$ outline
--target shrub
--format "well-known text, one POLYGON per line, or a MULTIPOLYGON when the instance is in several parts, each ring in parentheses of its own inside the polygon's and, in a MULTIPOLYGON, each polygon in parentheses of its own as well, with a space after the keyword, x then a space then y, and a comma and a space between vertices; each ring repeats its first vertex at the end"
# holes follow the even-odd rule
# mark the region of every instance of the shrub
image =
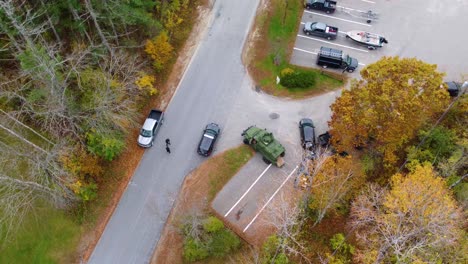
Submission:
POLYGON ((78 195, 83 201, 89 201, 94 200, 97 196, 97 190, 98 188, 96 184, 92 182, 87 184, 83 184, 82 182, 78 180, 70 186, 74 193, 78 195))
POLYGON ((296 72, 292 69, 290 68, 286 68, 281 71, 281 75, 279 76, 283 77, 290 74, 294 74, 296 72))
POLYGON ((208 251, 204 245, 200 242, 190 238, 188 238, 184 244, 183 255, 185 260, 192 262, 204 259, 205 258, 209 256, 208 251))
POLYGON ((280 247, 281 239, 283 238, 281 238, 276 235, 271 235, 273 236, 268 237, 266 241, 264 243, 262 247, 262 258, 261 262, 265 264, 286 264, 290 263, 288 258, 286 254, 283 252, 278 252, 278 248, 280 247))
POLYGON ((95 131, 91 131, 86 134, 87 143, 88 151, 109 161, 113 160, 116 157, 123 151, 125 143, 121 135, 116 133, 112 134, 107 134, 99 133, 95 131))
POLYGON ((334 264, 342 264, 351 263, 352 255, 354 254, 355 250, 354 246, 350 244, 345 242, 346 238, 345 237, 342 233, 338 233, 333 236, 330 240, 330 244, 332 249, 336 253, 333 255, 327 254, 327 258, 329 263, 334 264))
POLYGON ((215 217, 211 216, 205 220, 203 226, 204 230, 210 233, 217 232, 224 228, 224 225, 222 221, 215 217))
MULTIPOLYGON (((290 73, 289 74, 289 69, 282 77, 280 81, 280 84, 285 87, 290 88, 309 88, 315 85, 316 79, 316 74, 315 72, 307 71, 298 71, 290 73)), ((286 69, 281 72, 288 70, 286 69)))
POLYGON ((238 248, 240 245, 240 239, 229 230, 227 229, 222 229, 213 234, 212 238, 209 244, 209 249, 210 255, 217 257, 222 257, 238 248))
POLYGON ((183 255, 186 261, 192 262, 204 259, 208 257, 224 257, 229 253, 239 248, 241 241, 235 234, 225 227, 222 221, 215 217, 211 216, 203 220, 200 218, 195 219, 194 216, 189 216, 189 220, 190 224, 182 226, 182 232, 184 236, 184 250, 183 255), (197 232, 192 232, 194 227, 197 232))
POLYGON ((155 95, 159 92, 158 91, 154 86, 155 81, 155 77, 144 73, 140 73, 140 77, 135 81, 135 83, 139 89, 146 92, 149 96, 155 95))

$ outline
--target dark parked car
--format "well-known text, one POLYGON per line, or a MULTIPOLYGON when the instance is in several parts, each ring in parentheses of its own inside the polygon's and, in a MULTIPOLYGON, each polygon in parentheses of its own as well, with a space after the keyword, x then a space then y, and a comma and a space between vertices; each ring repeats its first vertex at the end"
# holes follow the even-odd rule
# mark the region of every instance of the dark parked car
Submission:
POLYGON ((450 81, 451 82, 446 82, 447 87, 447 91, 448 91, 451 97, 455 97, 459 95, 461 92, 461 94, 466 93, 466 91, 468 88, 468 81, 465 81, 463 84, 458 82, 450 81))
POLYGON ((339 29, 336 27, 330 26, 324 23, 318 22, 306 22, 303 29, 304 34, 316 36, 328 39, 329 40, 336 39, 337 35, 338 35, 339 29))
POLYGON ((331 13, 335 12, 337 2, 336 1, 328 0, 305 0, 305 8, 308 9, 313 9, 323 11, 327 13, 331 13))
POLYGON ((329 146, 331 137, 328 131, 326 132, 325 133, 318 136, 318 141, 319 145, 323 148, 327 148, 329 146))
POLYGON ((300 132, 301 138, 301 143, 303 148, 309 150, 313 150, 315 147, 316 142, 315 139, 315 127, 312 120, 308 118, 304 118, 300 120, 299 125, 300 132))
POLYGON ((208 157, 207 156, 211 155, 215 143, 220 133, 220 128, 217 124, 213 123, 209 123, 206 127, 203 133, 203 135, 198 146, 198 150, 196 151, 201 155, 208 157))

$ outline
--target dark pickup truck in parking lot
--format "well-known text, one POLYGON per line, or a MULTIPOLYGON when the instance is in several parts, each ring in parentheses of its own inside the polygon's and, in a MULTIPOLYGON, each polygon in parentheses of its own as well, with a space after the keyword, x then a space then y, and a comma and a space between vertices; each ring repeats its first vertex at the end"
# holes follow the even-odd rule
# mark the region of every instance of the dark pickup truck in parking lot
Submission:
POLYGON ((151 147, 153 145, 154 139, 157 133, 163 122, 164 117, 164 113, 160 110, 152 109, 146 119, 138 137, 138 145, 145 148, 151 147))
POLYGON ((316 36, 328 39, 328 40, 335 39, 337 39, 336 38, 338 34, 338 28, 336 27, 330 26, 324 23, 318 22, 306 22, 303 29, 304 34, 316 36))
POLYGON ((337 2, 336 1, 328 0, 305 0, 305 4, 304 4, 306 9, 313 9, 323 11, 327 13, 331 13, 335 12, 337 2))
POLYGON ((321 47, 320 51, 317 56, 317 65, 321 66, 324 68, 330 67, 331 68, 339 68, 349 72, 353 72, 358 66, 358 60, 347 55, 343 55, 343 51, 326 47, 321 47))

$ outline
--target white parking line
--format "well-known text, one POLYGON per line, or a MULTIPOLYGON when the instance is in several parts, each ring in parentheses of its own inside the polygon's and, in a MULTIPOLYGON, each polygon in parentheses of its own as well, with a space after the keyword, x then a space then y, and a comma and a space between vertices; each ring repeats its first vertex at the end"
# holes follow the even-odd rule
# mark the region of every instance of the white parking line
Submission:
POLYGON ((294 169, 283 182, 273 194, 266 203, 261 209, 255 216, 248 225, 244 228, 243 232, 245 233, 246 231, 257 218, 266 207, 271 201, 274 197, 284 185, 295 171, 296 171, 298 167, 297 165, 294 169))
POLYGON ((302 35, 296 35, 299 37, 305 38, 321 42, 325 43, 342 47, 359 51, 367 53, 370 51, 366 50, 355 48, 348 46, 334 43, 334 42, 327 41, 310 37, 302 35))
MULTIPOLYGON (((314 55, 318 55, 318 53, 309 51, 294 47, 293 49, 296 50, 307 53, 314 54, 314 55)), ((366 64, 361 63, 357 63, 362 66, 366 66, 366 64)))
POLYGON ((361 0, 361 1, 373 4, 375 4, 375 2, 367 0, 361 0))
POLYGON ((260 175, 254 182, 247 190, 239 199, 231 208, 224 216, 224 217, 228 217, 227 216, 239 203, 247 194, 259 180, 266 172, 272 165, 271 163, 260 175))
POLYGON ((303 52, 312 54, 317 55, 318 55, 318 53, 309 51, 294 47, 293 49, 296 50, 303 52))
POLYGON ((322 14, 305 10, 304 12, 326 17, 339 20, 348 22, 358 24, 364 26, 372 27, 372 25, 367 24, 354 21, 340 18, 332 16, 322 14))
POLYGON ((341 6, 336 6, 341 9, 345 9, 355 11, 366 13, 367 11, 360 10, 347 7, 341 6))

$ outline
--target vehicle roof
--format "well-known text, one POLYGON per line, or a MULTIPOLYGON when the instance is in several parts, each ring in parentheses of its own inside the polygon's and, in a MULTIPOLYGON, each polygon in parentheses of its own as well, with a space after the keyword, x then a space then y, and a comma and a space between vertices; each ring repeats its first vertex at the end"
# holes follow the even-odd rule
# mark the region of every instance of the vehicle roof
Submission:
POLYGON ((313 142, 314 140, 315 135, 314 134, 314 128, 310 126, 305 126, 303 127, 304 133, 304 140, 307 141, 313 142))
POLYGON ((204 134, 200 143, 199 149, 207 151, 209 150, 209 148, 214 140, 214 136, 213 136, 209 134, 204 134))
POLYGON ((143 124, 143 129, 148 130, 152 130, 156 124, 157 121, 153 119, 146 119, 144 125, 143 124))
POLYGON ((302 118, 301 121, 301 123, 306 124, 312 124, 310 125, 314 126, 313 121, 309 118, 302 118))
POLYGON ((446 82, 447 86, 448 86, 448 90, 458 90, 460 86, 460 85, 453 81, 449 81, 451 82, 446 82))
POLYGON ((219 133, 220 129, 219 125, 215 123, 211 123, 207 125, 205 129, 207 129, 215 131, 217 133, 219 133))
POLYGON ((319 22, 315 22, 311 24, 314 24, 314 27, 320 29, 325 30, 327 25, 325 23, 319 22))
POLYGON ((320 50, 320 54, 325 56, 336 57, 342 58, 343 51, 331 48, 325 47, 322 46, 320 50))

